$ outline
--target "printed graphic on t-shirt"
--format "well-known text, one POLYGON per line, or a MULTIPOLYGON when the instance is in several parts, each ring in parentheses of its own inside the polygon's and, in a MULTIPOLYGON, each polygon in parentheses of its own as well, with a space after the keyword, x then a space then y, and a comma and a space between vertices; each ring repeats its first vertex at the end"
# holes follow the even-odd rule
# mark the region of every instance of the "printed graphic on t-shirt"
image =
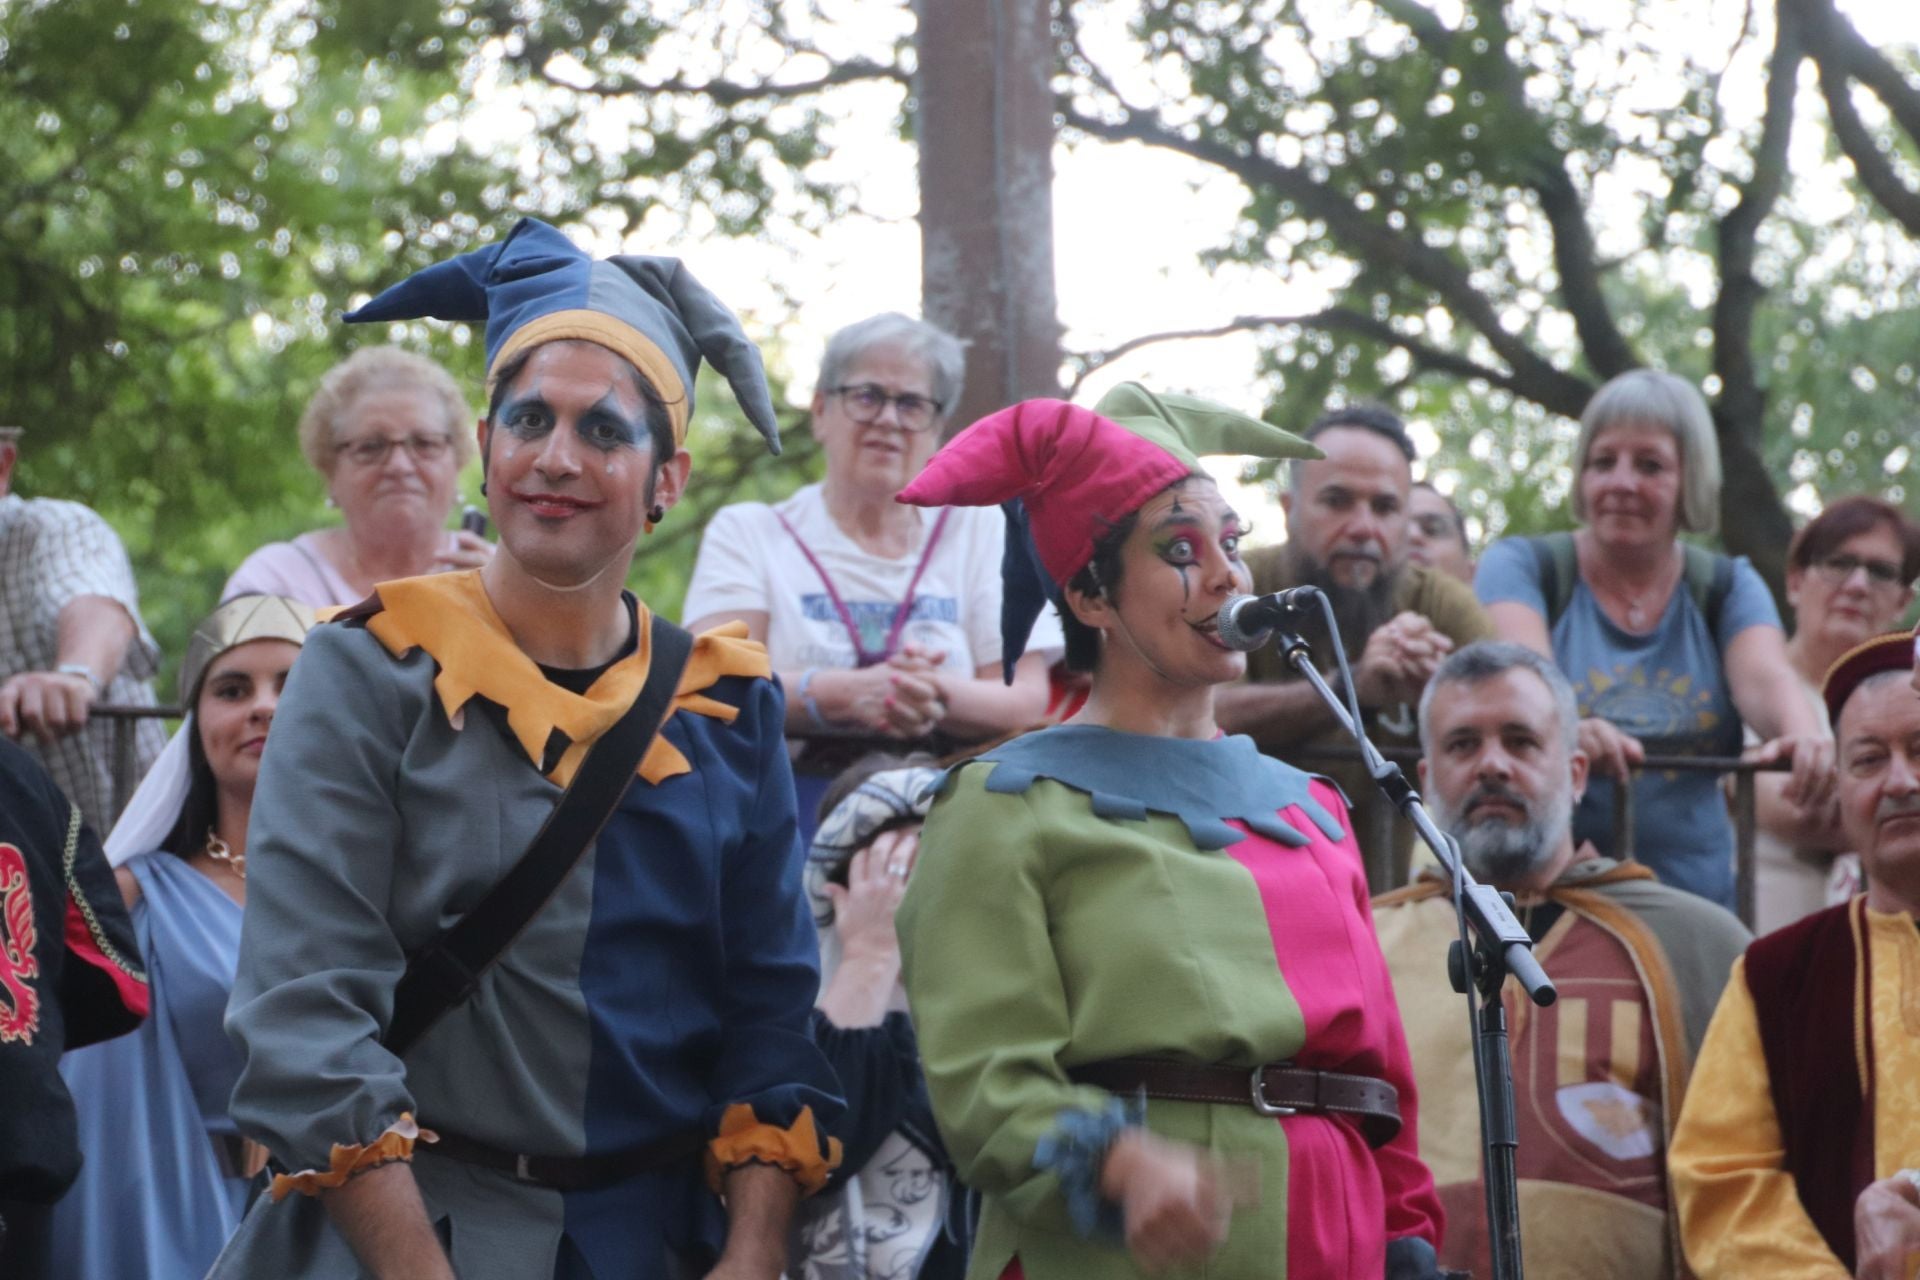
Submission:
MULTIPOLYGON (((900 601, 845 600, 845 606, 859 632, 861 647, 870 653, 882 653, 900 607, 900 601)), ((845 655, 851 648, 843 620, 831 597, 824 592, 812 592, 801 595, 801 614, 810 622, 830 629, 824 639, 823 656, 815 661, 830 661, 834 655, 845 655)), ((913 641, 912 629, 918 624, 933 624, 954 627, 959 626, 959 603, 956 596, 916 595, 900 639, 903 644, 913 641)))
POLYGON ((1718 748, 1723 722, 1715 687, 1699 682, 1693 673, 1660 667, 1650 672, 1644 666, 1619 662, 1606 671, 1589 666, 1584 677, 1574 682, 1576 698, 1582 716, 1603 718, 1645 742, 1654 742, 1661 753, 1712 754, 1718 748))

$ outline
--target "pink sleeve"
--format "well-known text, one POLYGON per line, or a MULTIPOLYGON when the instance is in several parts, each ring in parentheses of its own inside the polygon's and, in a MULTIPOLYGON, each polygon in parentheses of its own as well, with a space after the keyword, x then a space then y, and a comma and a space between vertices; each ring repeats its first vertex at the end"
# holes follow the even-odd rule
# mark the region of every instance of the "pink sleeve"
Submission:
MULTIPOLYGON (((1418 1153, 1418 1099, 1404 1031, 1389 981, 1384 988, 1388 1007, 1386 1079, 1397 1089, 1403 1124, 1398 1136, 1374 1153, 1385 1197, 1387 1239, 1391 1240, 1419 1235, 1438 1249, 1444 1236, 1444 1214, 1430 1171, 1418 1153)), ((1374 959, 1381 967, 1384 981, 1384 960, 1374 959)), ((1459 1100, 1466 1105, 1473 1105, 1470 1100, 1459 1100)))

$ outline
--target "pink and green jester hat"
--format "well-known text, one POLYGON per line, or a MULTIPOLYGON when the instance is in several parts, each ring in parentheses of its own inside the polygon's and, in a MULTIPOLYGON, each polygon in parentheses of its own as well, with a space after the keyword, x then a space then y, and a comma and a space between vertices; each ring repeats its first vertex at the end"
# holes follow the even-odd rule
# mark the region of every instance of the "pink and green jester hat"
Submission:
POLYGON ((1192 396, 1154 393, 1135 382, 1123 382, 1107 393, 1092 410, 1054 399, 1025 400, 982 419, 955 435, 895 500, 924 507, 1002 505, 1008 524, 1002 563, 1003 674, 1009 684, 1040 611, 1050 601, 1063 610, 1062 589, 1091 559, 1099 535, 1181 478, 1201 472, 1199 456, 1242 455, 1275 459, 1314 459, 1323 454, 1298 435, 1214 402, 1192 396))

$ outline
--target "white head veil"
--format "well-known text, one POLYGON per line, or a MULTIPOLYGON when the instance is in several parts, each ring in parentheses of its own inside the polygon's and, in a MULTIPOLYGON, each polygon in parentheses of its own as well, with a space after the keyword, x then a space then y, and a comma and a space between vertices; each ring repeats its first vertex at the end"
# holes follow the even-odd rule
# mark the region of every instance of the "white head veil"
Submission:
POLYGON ((253 595, 237 597, 220 606, 196 627, 184 656, 179 687, 187 712, 178 729, 141 782, 103 845, 111 866, 118 867, 135 856, 157 850, 178 821, 191 787, 190 742, 196 727, 193 712, 205 672, 216 658, 235 647, 255 640, 278 639, 300 645, 317 621, 311 607, 281 596, 253 595))
POLYGON ((190 789, 189 735, 197 730, 190 710, 144 778, 106 838, 104 847, 110 865, 117 868, 136 855, 157 850, 177 821, 190 789))

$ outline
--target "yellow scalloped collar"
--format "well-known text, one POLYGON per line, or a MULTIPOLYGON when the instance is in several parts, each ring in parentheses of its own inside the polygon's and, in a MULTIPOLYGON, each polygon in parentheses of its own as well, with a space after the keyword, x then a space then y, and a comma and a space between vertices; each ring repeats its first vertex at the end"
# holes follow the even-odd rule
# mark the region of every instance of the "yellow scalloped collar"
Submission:
MULTIPOLYGON (((440 668, 434 685, 446 715, 458 727, 466 703, 477 695, 506 709, 510 730, 537 769, 555 729, 566 735, 570 744, 547 777, 558 785, 568 786, 589 746, 627 710, 646 679, 651 659, 650 614, 644 603, 639 606, 639 648, 607 669, 582 696, 547 681, 535 662, 518 647, 487 595, 477 569, 392 581, 376 587, 382 609, 366 619, 366 628, 397 658, 418 647, 428 653, 440 668)), ((732 722, 738 709, 702 694, 724 676, 770 677, 770 666, 764 647, 746 638, 745 624, 732 623, 698 635, 667 715, 683 711, 732 722)), ((689 761, 662 735, 657 736, 637 771, 650 785, 692 770, 689 761)))

